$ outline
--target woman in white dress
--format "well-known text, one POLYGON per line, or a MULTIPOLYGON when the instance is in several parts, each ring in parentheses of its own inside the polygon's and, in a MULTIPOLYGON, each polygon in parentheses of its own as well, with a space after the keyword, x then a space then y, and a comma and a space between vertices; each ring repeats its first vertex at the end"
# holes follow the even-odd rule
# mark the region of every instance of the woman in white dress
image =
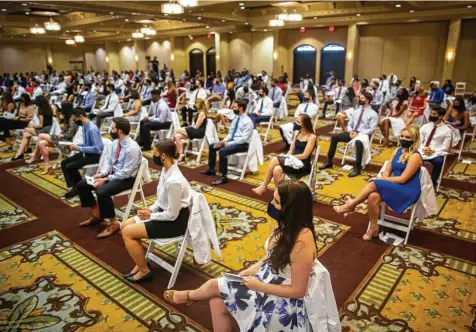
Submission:
POLYGON ((409 91, 405 88, 400 88, 397 93, 397 97, 393 100, 390 106, 390 110, 388 116, 381 121, 379 125, 381 131, 385 141, 382 142, 382 146, 388 146, 390 142, 389 138, 390 132, 390 128, 392 128, 393 134, 396 137, 400 137, 400 133, 405 127, 405 118, 409 104, 409 91))
POLYGON ((235 99, 235 93, 233 88, 231 88, 227 90, 226 94, 221 103, 221 107, 220 108, 217 112, 217 117, 216 115, 215 123, 216 125, 221 124, 226 128, 227 128, 229 122, 233 121, 236 116, 233 111, 231 107, 235 99))

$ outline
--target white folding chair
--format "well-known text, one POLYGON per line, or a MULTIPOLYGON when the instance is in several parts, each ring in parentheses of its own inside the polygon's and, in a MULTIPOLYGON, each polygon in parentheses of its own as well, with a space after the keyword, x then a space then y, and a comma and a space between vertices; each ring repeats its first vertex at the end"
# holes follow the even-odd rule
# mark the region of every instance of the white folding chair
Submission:
POLYGON ((174 133, 174 129, 181 128, 179 117, 177 112, 169 112, 171 113, 172 121, 171 125, 169 129, 164 129, 153 131, 150 132, 153 133, 152 145, 153 144, 160 139, 168 138, 172 138, 174 133))
MULTIPOLYGON (((146 259, 150 260, 162 267, 166 270, 171 273, 171 276, 168 283, 167 288, 168 289, 172 288, 175 284, 183 259, 186 253, 190 237, 190 234, 188 226, 186 232, 183 236, 173 238, 155 239, 151 239, 146 253, 146 259), (165 260, 154 254, 154 246, 165 247, 170 245, 174 243, 177 253, 177 257, 175 261, 174 265, 172 265, 165 260)), ((192 213, 190 213, 189 220, 188 225, 192 217, 192 213)), ((189 209, 192 210, 192 204, 191 202, 189 209)))
POLYGON ((207 119, 206 134, 202 139, 191 139, 193 140, 188 139, 183 142, 187 145, 184 151, 184 155, 191 154, 197 156, 196 160, 196 164, 199 164, 205 147, 213 142, 209 142, 209 135, 213 135, 217 137, 215 125, 211 119, 207 119), (198 151, 193 150, 194 145, 199 146, 198 151))
POLYGON ((252 142, 257 139, 257 136, 260 135, 256 129, 253 131, 249 146, 249 148, 247 152, 237 153, 232 156, 235 156, 239 158, 244 157, 245 157, 245 159, 242 167, 227 166, 229 170, 234 171, 240 173, 240 180, 241 182, 244 178, 246 171, 248 168, 251 158, 255 157, 257 153, 257 151, 252 142))
MULTIPOLYGON (((315 197, 316 193, 316 186, 315 186, 317 175, 316 168, 317 170, 317 164, 320 152, 320 148, 318 144, 314 150, 313 155, 313 159, 311 163, 311 168, 308 176, 307 177, 306 184, 310 187, 313 197, 315 197)), ((294 175, 292 174, 288 175, 286 174, 285 176, 291 179, 299 180, 302 177, 298 174, 294 175)))
MULTIPOLYGON (((342 158, 341 165, 344 165, 345 163, 346 158, 354 161, 357 159, 353 156, 348 156, 349 151, 350 147, 350 142, 348 142, 347 144, 346 142, 344 153, 342 158)), ((369 141, 369 149, 370 149, 369 153, 372 154, 372 146, 373 138, 375 133, 371 135, 369 141)), ((363 168, 361 169, 365 169, 366 164, 361 167, 363 168)))
POLYGON ((262 122, 258 124, 259 131, 260 130, 262 130, 263 126, 266 126, 266 131, 263 133, 259 133, 260 137, 263 137, 263 142, 266 143, 267 141, 268 136, 270 129, 271 131, 272 139, 274 139, 274 124, 275 112, 273 112, 270 117, 270 119, 266 122, 262 122))
POLYGON ((292 90, 292 86, 291 83, 288 82, 287 87, 284 98, 285 98, 285 102, 287 103, 289 99, 289 96, 292 90))
POLYGON ((136 141, 140 131, 140 127, 139 125, 142 120, 146 117, 148 116, 149 108, 149 106, 142 106, 138 121, 130 121, 131 129, 135 129, 135 131, 133 135, 133 139, 136 141))
POLYGON ((464 98, 466 87, 466 82, 456 82, 455 89, 455 96, 463 96, 464 98))
POLYGON ((109 132, 110 128, 111 127, 113 118, 118 117, 123 117, 123 113, 124 114, 122 106, 119 103, 118 105, 114 111, 114 115, 111 117, 104 118, 102 124, 103 131, 100 132, 105 133, 109 132))
POLYGON ((97 170, 100 170, 108 160, 110 157, 111 152, 112 148, 112 140, 106 138, 102 138, 102 141, 104 146, 103 151, 100 157, 99 163, 95 164, 91 164, 83 166, 83 177, 87 175, 91 176, 95 174, 96 174, 97 170))

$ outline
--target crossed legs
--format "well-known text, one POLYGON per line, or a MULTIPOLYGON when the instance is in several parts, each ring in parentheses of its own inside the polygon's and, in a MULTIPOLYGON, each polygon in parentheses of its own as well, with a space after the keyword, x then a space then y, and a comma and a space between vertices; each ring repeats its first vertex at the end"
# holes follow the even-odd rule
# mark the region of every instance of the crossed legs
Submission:
POLYGON ((45 163, 45 170, 42 174, 47 174, 51 168, 51 166, 49 162, 49 149, 48 149, 53 143, 49 134, 43 133, 38 136, 38 139, 36 147, 33 154, 30 159, 25 162, 28 164, 30 164, 38 160, 40 155, 44 157, 43 158, 45 163))
POLYGON ((182 139, 187 139, 188 137, 186 130, 183 128, 179 128, 175 130, 174 139, 175 143, 177 147, 177 151, 179 152, 179 157, 178 161, 181 161, 184 157, 184 149, 182 141, 182 139))

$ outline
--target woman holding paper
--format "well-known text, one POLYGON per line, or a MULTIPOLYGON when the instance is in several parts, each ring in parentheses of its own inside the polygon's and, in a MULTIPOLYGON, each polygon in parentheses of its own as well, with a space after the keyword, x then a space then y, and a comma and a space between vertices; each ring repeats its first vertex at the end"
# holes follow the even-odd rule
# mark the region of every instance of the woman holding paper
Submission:
POLYGON ((138 283, 152 278, 152 271, 150 270, 145 258, 145 250, 142 244, 142 239, 172 238, 184 235, 187 228, 190 212, 189 208, 191 200, 191 189, 189 184, 174 161, 177 156, 176 144, 171 139, 162 139, 155 145, 153 160, 157 166, 162 167, 162 171, 157 188, 157 200, 148 208, 140 209, 135 217, 130 218, 123 222, 121 226, 123 239, 127 250, 136 264, 132 271, 124 276, 129 282, 138 283))
MULTIPOLYGON (((328 277, 327 270, 317 261, 316 236, 313 223, 313 199, 310 190, 306 184, 300 181, 281 181, 274 193, 274 198, 268 207, 268 214, 277 221, 277 226, 264 244, 266 256, 234 277, 227 274, 220 278, 209 280, 198 289, 185 291, 168 290, 164 294, 165 299, 173 304, 192 303, 199 300, 210 300, 213 330, 223 332, 232 330, 232 316, 237 322, 241 331, 309 331, 316 326, 312 321, 307 308, 316 307, 320 310, 317 304, 307 306, 309 298, 314 302, 315 296, 306 297, 306 293, 318 291, 315 278, 319 278, 321 288, 325 284, 330 287, 330 282, 320 282, 328 277)), ((336 329, 329 329, 329 331, 340 331, 337 310, 331 289, 327 288, 328 299, 332 312, 326 312, 320 317, 334 317, 336 329)))

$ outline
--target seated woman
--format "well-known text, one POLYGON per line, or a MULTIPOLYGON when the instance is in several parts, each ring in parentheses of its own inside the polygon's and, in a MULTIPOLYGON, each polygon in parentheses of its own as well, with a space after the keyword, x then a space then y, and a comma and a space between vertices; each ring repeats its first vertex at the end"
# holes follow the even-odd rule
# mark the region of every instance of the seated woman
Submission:
POLYGON ((421 156, 418 151, 420 139, 418 130, 413 127, 407 127, 400 132, 400 141, 401 147, 396 149, 382 174, 381 178, 372 180, 360 193, 356 198, 345 204, 340 206, 334 206, 334 209, 337 213, 346 215, 351 212, 361 203, 368 199, 368 213, 370 222, 370 226, 363 238, 365 240, 370 240, 378 235, 379 228, 377 222, 380 215, 380 204, 382 200, 394 211, 399 214, 403 213, 408 207, 417 202, 421 194, 421 186, 419 177, 420 171, 423 161, 421 156))
POLYGON ((2 94, 2 109, 9 114, 10 118, 4 116, 0 117, 0 131, 4 132, 3 140, 5 141, 10 138, 10 130, 19 129, 23 129, 27 127, 29 123, 33 118, 35 114, 35 109, 29 94, 25 93, 21 94, 22 101, 20 105, 18 115, 14 117, 12 117, 15 105, 12 98, 10 93, 7 92, 2 94))
POLYGON ((384 147, 389 145, 390 143, 389 137, 390 133, 390 126, 392 129, 395 137, 400 137, 400 131, 405 127, 405 123, 404 119, 409 102, 409 95, 408 90, 404 88, 400 88, 397 93, 397 97, 393 100, 390 106, 390 111, 387 117, 382 120, 379 125, 381 131, 384 138, 382 145, 384 147))
POLYGON ((72 117, 73 111, 72 103, 68 102, 64 103, 61 109, 61 114, 63 114, 64 123, 65 123, 61 133, 57 135, 49 135, 49 133, 43 133, 39 134, 37 142, 36 147, 31 158, 25 161, 27 164, 31 164, 39 160, 40 154, 43 158, 45 163, 43 175, 48 174, 53 174, 54 168, 50 165, 49 158, 49 147, 57 144, 59 140, 64 141, 72 141, 78 129, 78 125, 77 124, 72 117))
POLYGON ((207 123, 208 113, 207 107, 203 99, 197 99, 195 102, 195 108, 197 111, 194 121, 194 125, 190 125, 185 128, 179 128, 175 129, 174 138, 178 153, 179 153, 179 157, 178 162, 182 161, 185 156, 183 146, 182 139, 200 139, 204 138, 206 130, 207 123))
POLYGON ((45 97, 41 96, 36 99, 37 101, 38 116, 39 122, 38 124, 30 124, 24 129, 23 133, 23 137, 19 148, 14 158, 12 158, 12 161, 19 160, 24 158, 24 152, 26 152, 30 144, 31 138, 38 135, 42 133, 48 133, 51 129, 53 122, 53 118, 55 115, 48 101, 45 97))
POLYGON ((301 114, 296 120, 296 125, 300 127, 300 131, 295 131, 293 140, 289 151, 287 155, 281 155, 272 158, 268 167, 265 178, 261 185, 253 189, 253 192, 261 196, 266 190, 268 185, 273 177, 275 186, 282 180, 284 174, 301 177, 309 174, 311 167, 311 162, 312 154, 316 146, 317 137, 314 133, 311 118, 306 114, 301 114))
MULTIPOLYGON (((197 289, 182 291, 169 290, 164 292, 164 299, 173 304, 191 304, 195 301, 209 300, 214 331, 227 332, 232 331, 233 317, 242 331, 306 331, 317 330, 317 321, 313 320, 308 311, 314 304, 314 294, 323 292, 317 285, 318 268, 323 266, 317 261, 316 236, 314 228, 312 208, 313 200, 309 187, 301 181, 282 181, 275 191, 273 200, 268 207, 268 215, 277 220, 277 225, 264 244, 266 255, 260 260, 239 273, 243 282, 235 282, 222 277, 209 280, 197 289), (310 302, 308 307, 305 303, 304 296, 310 302)), ((331 316, 333 311, 337 312, 332 292, 325 295, 328 308, 320 312, 324 317, 331 316)), ((326 326, 328 322, 319 322, 326 326)))
POLYGON ((177 90, 176 90, 174 82, 170 81, 167 84, 167 92, 161 95, 166 99, 168 105, 171 110, 175 109, 177 102, 177 90))
POLYGON ((231 107, 235 99, 235 92, 233 88, 229 88, 226 93, 226 95, 222 100, 220 109, 217 111, 217 115, 215 119, 215 124, 220 124, 220 123, 226 128, 228 127, 228 123, 232 121, 233 121, 236 116, 231 107))
POLYGON ((460 134, 462 135, 466 129, 470 127, 469 115, 469 111, 466 109, 464 100, 462 96, 459 96, 455 98, 451 108, 447 112, 444 119, 444 122, 459 131, 460 134))
POLYGON ((176 154, 176 147, 173 141, 169 139, 164 139, 155 144, 153 160, 156 165, 162 167, 162 173, 157 188, 157 198, 153 205, 147 208, 138 210, 137 216, 128 219, 121 224, 122 234, 126 248, 134 262, 136 264, 132 271, 124 276, 129 282, 136 283, 152 278, 152 274, 146 261, 145 256, 146 252, 142 244, 142 239, 146 239, 171 238, 180 236, 185 234, 187 228, 190 212, 189 208, 191 200, 191 189, 189 184, 174 161, 176 154))
POLYGON ((423 94, 423 89, 420 87, 416 87, 409 105, 407 115, 406 126, 409 126, 413 121, 416 118, 423 115, 424 111, 426 107, 426 102, 427 96, 423 94))
POLYGON ((347 124, 349 117, 349 113, 352 112, 357 105, 358 97, 357 99, 353 88, 349 87, 345 93, 344 97, 342 99, 340 110, 336 115, 336 120, 339 124, 343 132, 347 131, 346 130, 347 124))
POLYGON ((140 96, 137 90, 132 90, 130 93, 130 98, 132 99, 132 103, 131 108, 124 113, 122 117, 126 117, 130 122, 138 122, 140 117, 141 110, 142 104, 140 96))

